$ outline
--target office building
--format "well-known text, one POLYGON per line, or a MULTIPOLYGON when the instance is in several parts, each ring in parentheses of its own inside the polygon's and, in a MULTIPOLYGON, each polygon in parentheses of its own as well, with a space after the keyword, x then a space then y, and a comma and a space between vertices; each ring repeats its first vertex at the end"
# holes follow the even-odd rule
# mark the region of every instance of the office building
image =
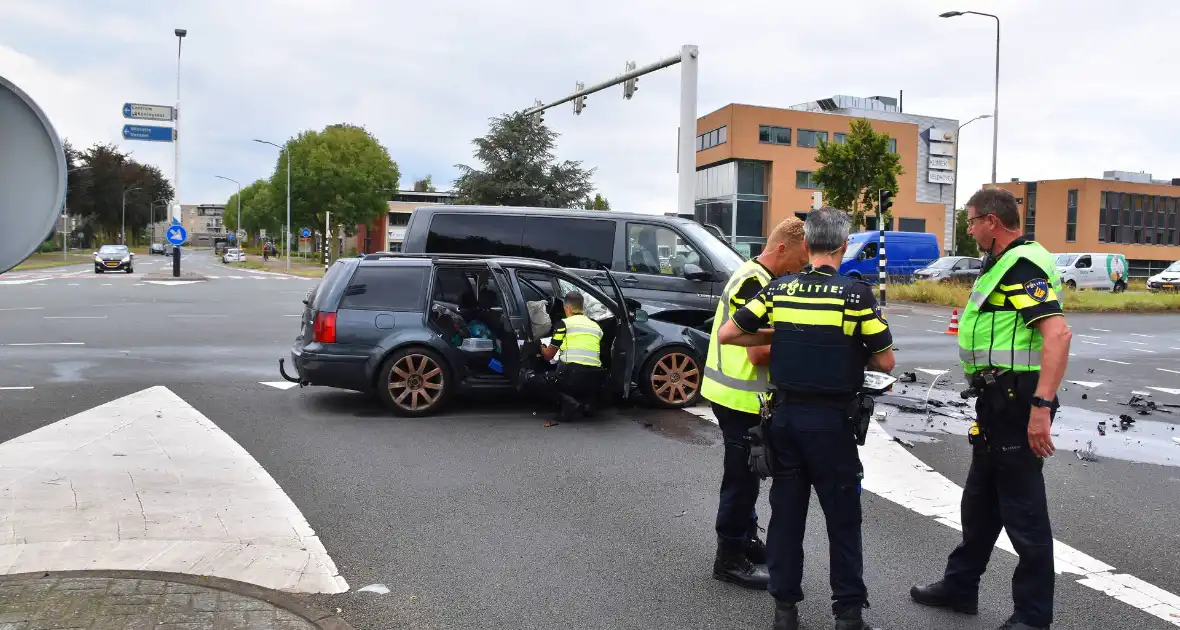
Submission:
POLYGON ((357 226, 356 245, 358 253, 373 253, 379 251, 400 252, 409 220, 415 208, 425 205, 454 203, 458 197, 452 192, 433 192, 397 191, 388 202, 388 210, 384 216, 368 226, 363 225, 357 226))
POLYGON ((1177 213, 1180 202, 1180 178, 1165 180, 1154 179, 1150 174, 1107 170, 1101 179, 1085 178, 1032 181, 1015 180, 997 185, 1015 195, 1021 210, 1023 230, 1054 253, 1121 253, 1127 258, 1130 277, 1145 277, 1156 273, 1180 258, 1180 236, 1177 232, 1177 213))
MULTIPOLYGON (((904 113, 895 98, 836 96, 781 109, 732 103, 698 119, 696 144, 697 172, 695 220, 716 226, 745 252, 757 254, 770 228, 790 215, 806 216, 818 189, 813 176, 820 165, 814 159, 820 142, 844 142, 853 119, 869 119, 875 131, 889 135, 892 149, 899 154, 904 173, 898 177, 899 190, 894 200, 892 230, 935 233, 943 250, 949 250, 952 243, 957 120, 904 113)), ((876 217, 865 217, 870 229, 876 229, 876 217)))

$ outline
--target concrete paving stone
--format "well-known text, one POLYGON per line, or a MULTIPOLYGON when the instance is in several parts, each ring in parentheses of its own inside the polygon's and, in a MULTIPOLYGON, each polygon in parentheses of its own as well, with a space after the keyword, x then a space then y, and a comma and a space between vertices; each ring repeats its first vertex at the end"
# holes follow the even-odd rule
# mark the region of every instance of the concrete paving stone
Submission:
POLYGON ((208 589, 192 585, 180 583, 167 583, 167 593, 172 594, 193 594, 205 592, 208 589))
POLYGON ((5 622, 0 624, 0 630, 27 630, 27 625, 23 622, 11 623, 13 622, 5 622))
POLYGON ((245 612, 245 621, 246 623, 244 627, 250 630, 274 630, 275 611, 273 610, 254 610, 245 612))
POLYGON ((155 595, 160 595, 166 593, 166 585, 164 582, 152 580, 139 580, 136 593, 142 594, 155 595))
POLYGON ((58 581, 54 589, 59 591, 78 590, 105 590, 110 587, 111 580, 81 578, 83 579, 63 579, 58 581))
POLYGON ((263 610, 270 610, 274 607, 266 602, 229 593, 223 592, 220 595, 220 601, 218 606, 218 610, 233 610, 240 611, 263 610))
POLYGON ((157 618, 160 624, 182 624, 186 623, 201 624, 209 628, 213 628, 215 617, 219 614, 214 612, 162 612, 157 618))
POLYGON ((160 607, 162 611, 175 612, 184 612, 192 610, 192 595, 176 593, 171 593, 160 596, 160 607))
POLYGON ((193 611, 204 612, 210 612, 218 610, 219 598, 216 592, 209 591, 193 595, 191 603, 193 611))
POLYGON ((136 593, 138 588, 139 580, 114 580, 107 592, 114 595, 131 595, 136 593))

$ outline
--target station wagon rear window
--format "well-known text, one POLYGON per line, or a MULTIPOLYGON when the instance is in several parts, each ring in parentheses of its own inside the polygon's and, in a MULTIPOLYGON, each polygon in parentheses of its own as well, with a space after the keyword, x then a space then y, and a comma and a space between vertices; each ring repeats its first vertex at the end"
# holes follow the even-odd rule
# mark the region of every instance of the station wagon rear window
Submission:
POLYGON ((422 308, 428 271, 428 267, 361 266, 357 270, 345 291, 339 309, 355 309, 401 311, 414 311, 422 308))

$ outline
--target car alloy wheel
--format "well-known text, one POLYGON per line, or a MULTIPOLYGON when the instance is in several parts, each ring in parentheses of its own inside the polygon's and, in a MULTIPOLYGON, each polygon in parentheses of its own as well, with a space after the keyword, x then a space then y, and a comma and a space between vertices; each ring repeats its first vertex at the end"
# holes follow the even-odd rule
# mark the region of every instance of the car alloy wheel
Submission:
POLYGON ((399 410, 413 414, 425 413, 437 405, 442 394, 445 383, 445 378, 442 369, 434 359, 423 354, 411 353, 397 359, 392 366, 388 380, 389 397, 399 410))
POLYGON ((686 351, 674 348, 655 358, 647 375, 649 395, 657 405, 673 408, 686 406, 692 403, 697 397, 701 382, 701 370, 697 359, 686 351))

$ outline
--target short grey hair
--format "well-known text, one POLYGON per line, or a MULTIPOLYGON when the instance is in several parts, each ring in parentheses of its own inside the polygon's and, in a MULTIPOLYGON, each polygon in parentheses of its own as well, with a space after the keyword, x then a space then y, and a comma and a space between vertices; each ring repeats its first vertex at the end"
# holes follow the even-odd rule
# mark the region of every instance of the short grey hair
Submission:
POLYGON ((807 245, 810 251, 816 253, 824 253, 836 251, 847 243, 850 229, 850 218, 845 211, 829 206, 825 206, 808 213, 804 226, 805 237, 807 245))

